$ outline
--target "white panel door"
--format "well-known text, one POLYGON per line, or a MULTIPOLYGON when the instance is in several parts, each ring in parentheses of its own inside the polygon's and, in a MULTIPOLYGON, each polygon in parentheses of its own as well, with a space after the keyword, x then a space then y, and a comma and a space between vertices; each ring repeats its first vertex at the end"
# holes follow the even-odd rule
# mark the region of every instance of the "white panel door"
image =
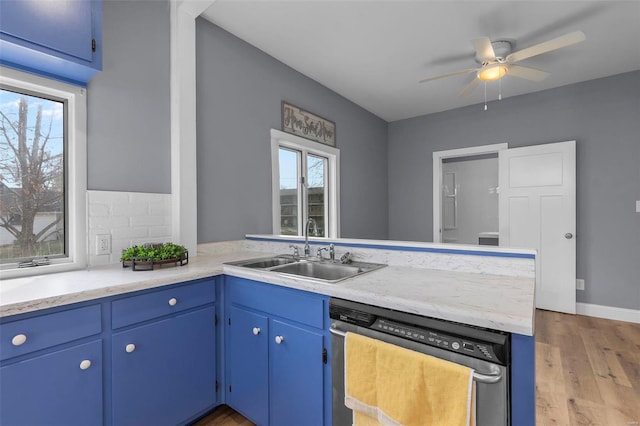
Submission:
POLYGON ((575 140, 499 151, 499 213, 500 245, 507 247, 532 248, 538 251, 536 258, 537 267, 536 280, 536 307, 560 312, 575 313, 576 305, 576 245, 575 241, 576 189, 575 140))

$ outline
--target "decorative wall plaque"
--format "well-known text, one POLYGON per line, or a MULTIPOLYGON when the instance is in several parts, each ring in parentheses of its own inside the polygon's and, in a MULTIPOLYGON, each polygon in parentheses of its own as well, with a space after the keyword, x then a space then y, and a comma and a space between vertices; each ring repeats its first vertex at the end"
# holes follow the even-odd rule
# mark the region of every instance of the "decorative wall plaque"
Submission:
POLYGON ((335 131, 335 123, 283 101, 282 104, 282 130, 286 132, 328 145, 335 146, 336 142, 335 131))

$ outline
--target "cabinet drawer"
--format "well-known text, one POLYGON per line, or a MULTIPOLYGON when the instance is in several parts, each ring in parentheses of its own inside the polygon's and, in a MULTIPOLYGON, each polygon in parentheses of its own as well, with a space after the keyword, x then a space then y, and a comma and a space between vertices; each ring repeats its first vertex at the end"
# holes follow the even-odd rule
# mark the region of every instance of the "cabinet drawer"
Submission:
POLYGON ((92 305, 86 307, 78 308, 7 323, 0 325, 0 360, 3 360, 85 337, 100 333, 102 329, 101 322, 101 305, 92 305))
POLYGON ((226 277, 227 283, 225 288, 226 296, 232 304, 237 304, 314 327, 319 328, 324 328, 324 312, 325 300, 322 296, 304 292, 298 290, 285 288, 270 284, 262 283, 238 277, 226 277))
POLYGON ((175 287, 165 290, 157 291, 112 302, 112 328, 115 329, 174 313, 202 305, 215 302, 215 280, 175 287))

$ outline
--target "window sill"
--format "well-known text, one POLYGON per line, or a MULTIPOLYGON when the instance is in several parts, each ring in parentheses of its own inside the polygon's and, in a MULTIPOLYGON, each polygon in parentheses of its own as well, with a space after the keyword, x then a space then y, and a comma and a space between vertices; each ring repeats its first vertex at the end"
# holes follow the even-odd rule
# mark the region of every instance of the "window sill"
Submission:
POLYGON ((5 268, 0 267, 0 274, 3 280, 19 278, 24 278, 43 275, 84 269, 88 265, 68 260, 61 260, 56 262, 52 260, 52 264, 34 267, 18 268, 12 265, 5 268))

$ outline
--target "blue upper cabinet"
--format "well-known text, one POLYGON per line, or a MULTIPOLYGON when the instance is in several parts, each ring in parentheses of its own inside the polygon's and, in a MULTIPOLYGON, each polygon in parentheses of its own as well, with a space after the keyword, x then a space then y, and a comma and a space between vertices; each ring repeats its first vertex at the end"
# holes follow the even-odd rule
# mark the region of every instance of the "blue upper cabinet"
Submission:
POLYGON ((1 0, 0 5, 0 64, 79 85, 85 85, 102 68, 101 0, 1 0))

